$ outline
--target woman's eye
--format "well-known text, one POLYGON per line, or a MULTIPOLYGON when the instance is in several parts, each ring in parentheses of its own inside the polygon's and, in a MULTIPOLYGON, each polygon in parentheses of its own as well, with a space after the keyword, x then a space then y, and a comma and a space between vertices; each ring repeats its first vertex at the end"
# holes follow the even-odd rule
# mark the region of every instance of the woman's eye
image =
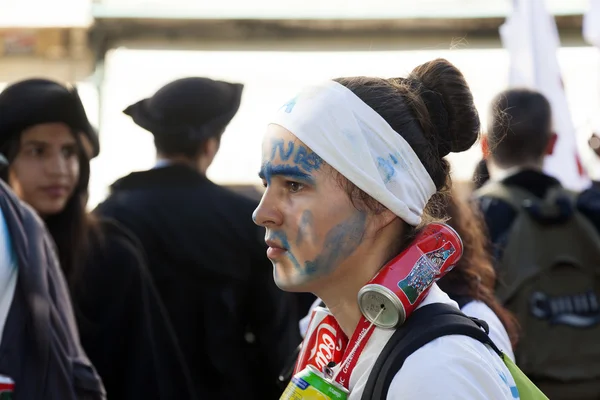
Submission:
POLYGON ((27 150, 27 154, 34 156, 38 156, 42 154, 44 149, 41 147, 31 147, 27 150))
POLYGON ((71 147, 66 147, 68 148, 63 148, 62 152, 64 157, 66 158, 70 158, 76 155, 77 152, 76 149, 71 147))
POLYGON ((295 193, 298 192, 303 189, 304 185, 300 183, 292 181, 288 181, 287 184, 288 188, 291 193, 295 193))

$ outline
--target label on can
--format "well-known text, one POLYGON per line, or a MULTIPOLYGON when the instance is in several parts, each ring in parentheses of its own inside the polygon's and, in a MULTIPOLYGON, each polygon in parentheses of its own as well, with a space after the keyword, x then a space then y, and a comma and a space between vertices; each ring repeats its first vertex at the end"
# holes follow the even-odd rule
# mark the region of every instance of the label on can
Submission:
POLYGON ((417 261, 406 277, 398 282, 398 287, 403 291, 411 305, 415 303, 419 297, 426 289, 430 287, 439 275, 444 264, 448 258, 456 252, 455 246, 450 242, 443 242, 440 247, 421 256, 417 261))
POLYGON ((349 392, 339 385, 334 382, 325 379, 323 375, 310 366, 294 376, 288 385, 286 389, 279 400, 347 400, 349 392))
POLYGON ((294 370, 294 374, 305 369, 309 365, 321 372, 331 362, 339 364, 342 360, 348 339, 331 313, 326 309, 322 307, 316 307, 312 312, 312 317, 294 370))

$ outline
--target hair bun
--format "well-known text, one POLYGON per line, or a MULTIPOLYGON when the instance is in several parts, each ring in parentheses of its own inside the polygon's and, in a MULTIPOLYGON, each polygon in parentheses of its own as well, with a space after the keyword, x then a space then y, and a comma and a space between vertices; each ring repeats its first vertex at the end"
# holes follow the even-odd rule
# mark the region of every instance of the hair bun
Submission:
POLYGON ((424 102, 430 115, 431 121, 436 133, 436 137, 437 141, 436 146, 441 157, 442 157, 448 154, 452 151, 452 143, 447 140, 449 139, 442 134, 440 134, 449 131, 449 124, 448 111, 447 111, 441 94, 429 89, 424 85, 425 90, 420 95, 424 102))
POLYGON ((477 141, 480 131, 480 121, 471 92, 462 74, 455 66, 445 59, 437 59, 418 66, 409 74, 408 81, 413 81, 415 86, 420 86, 418 93, 425 104, 429 113, 430 121, 433 127, 431 140, 438 150, 440 158, 451 152, 461 152, 470 148, 477 141))

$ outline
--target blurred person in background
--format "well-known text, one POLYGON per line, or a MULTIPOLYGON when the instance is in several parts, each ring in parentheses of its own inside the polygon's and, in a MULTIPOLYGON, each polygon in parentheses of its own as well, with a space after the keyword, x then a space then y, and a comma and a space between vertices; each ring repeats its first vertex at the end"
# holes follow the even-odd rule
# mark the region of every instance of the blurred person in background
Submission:
MULTIPOLYGON (((294 299, 277 288, 273 281, 273 269, 265 254, 264 231, 253 224, 251 216, 257 202, 214 183, 207 178, 206 173, 218 151, 222 134, 240 107, 243 85, 190 76, 174 81, 159 89, 155 94, 128 107, 124 112, 138 125, 153 134, 158 158, 155 168, 145 171, 132 173, 114 183, 109 197, 97 208, 96 213, 116 219, 130 229, 139 237, 147 255, 152 275, 173 323, 200 398, 215 399, 273 399, 279 397, 281 390, 277 384, 277 377, 288 355, 299 341, 294 299)), ((240 168, 233 159, 228 161, 229 168, 240 168)))
POLYGON ((554 400, 571 399, 590 400, 600 398, 600 341, 600 193, 594 189, 579 193, 566 190, 558 180, 542 171, 545 157, 551 155, 557 142, 557 136, 553 131, 551 105, 541 93, 532 90, 515 88, 501 92, 492 101, 487 133, 483 147, 487 149, 487 161, 491 179, 473 194, 485 218, 498 279, 495 291, 500 302, 515 315, 522 329, 515 355, 519 366, 548 397, 554 400))
POLYGON ((103 380, 109 399, 155 399, 194 398, 188 373, 172 330, 146 268, 145 261, 134 237, 116 223, 88 214, 85 210, 88 194, 89 168, 89 155, 97 155, 97 140, 76 91, 55 82, 43 79, 29 79, 8 86, 0 95, 0 151, 5 154, 9 164, 0 177, 9 184, 21 200, 29 204, 43 220, 56 244, 61 268, 69 287, 83 347, 103 380))
MULTIPOLYGON (((600 158, 600 137, 597 133, 593 133, 590 137, 588 141, 588 144, 590 148, 594 153, 596 156, 600 158)), ((592 181, 592 188, 599 189, 600 189, 600 181, 596 180, 592 181)))
MULTIPOLYGON (((106 398, 101 380, 82 349, 79 338, 67 287, 54 250, 54 244, 43 223, 33 211, 18 199, 9 187, 0 179, 0 375, 4 384, 9 378, 15 386, 12 399, 101 400, 106 398)), ((0 153, 0 168, 6 167, 7 161, 0 153)))

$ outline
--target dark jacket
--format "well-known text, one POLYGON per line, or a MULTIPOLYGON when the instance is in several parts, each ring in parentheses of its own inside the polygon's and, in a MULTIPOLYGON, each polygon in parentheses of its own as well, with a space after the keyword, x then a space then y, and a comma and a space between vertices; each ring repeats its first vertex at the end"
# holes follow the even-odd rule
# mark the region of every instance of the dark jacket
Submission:
POLYGON ((108 199, 95 210, 100 214, 114 218, 131 230, 140 240, 146 252, 152 276, 172 321, 200 399, 277 399, 280 393, 276 380, 286 358, 300 341, 297 316, 290 295, 279 290, 273 282, 272 267, 265 254, 264 231, 252 223, 251 215, 257 204, 253 201, 215 184, 202 175, 183 165, 174 165, 141 172, 136 172, 116 182, 108 199))
POLYGON ((114 221, 102 220, 91 233, 90 251, 85 267, 71 285, 71 293, 83 347, 102 378, 109 400, 150 400, 195 399, 194 391, 188 371, 172 327, 149 274, 142 250, 134 237, 114 221))
POLYGON ((0 374, 10 376, 15 382, 15 400, 36 400, 105 399, 104 389, 100 379, 81 347, 66 285, 58 263, 53 243, 42 222, 35 213, 17 199, 4 182, 0 181, 0 206, 6 220, 17 262, 18 272, 17 284, 12 304, 8 314, 0 348, 0 374))

